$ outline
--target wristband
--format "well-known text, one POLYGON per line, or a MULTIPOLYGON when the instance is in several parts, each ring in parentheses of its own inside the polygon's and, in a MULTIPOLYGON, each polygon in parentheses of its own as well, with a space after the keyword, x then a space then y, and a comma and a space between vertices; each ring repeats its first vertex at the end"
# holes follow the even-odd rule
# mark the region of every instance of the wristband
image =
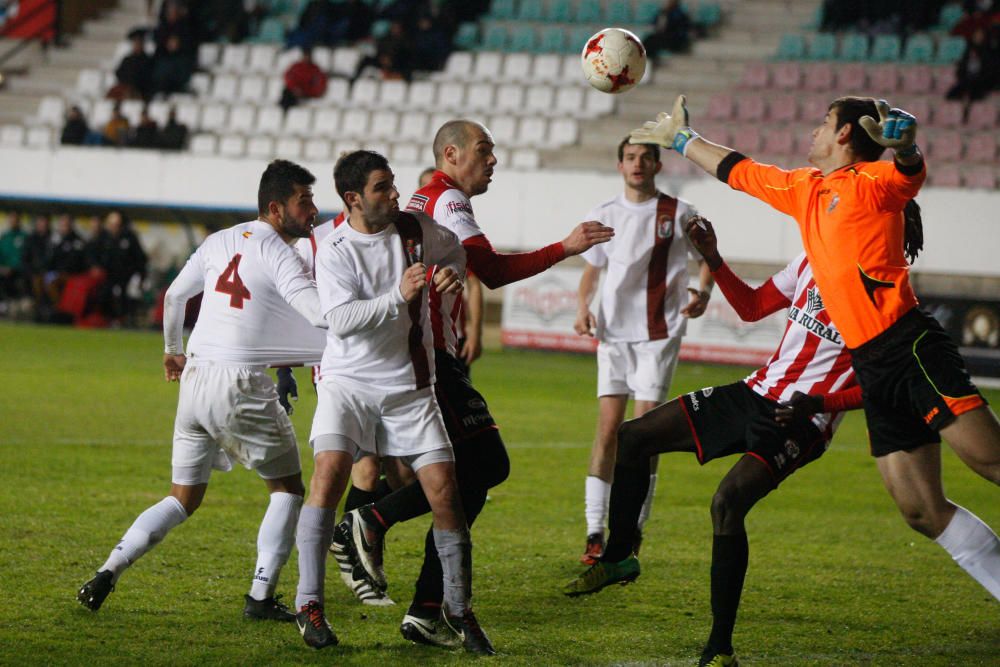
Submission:
POLYGON ((677 131, 673 139, 671 148, 683 155, 686 156, 686 147, 691 140, 699 137, 700 136, 689 127, 683 127, 677 131))
POLYGON ((918 152, 918 148, 915 142, 909 146, 895 152, 895 156, 898 158, 908 158, 913 156, 918 152))

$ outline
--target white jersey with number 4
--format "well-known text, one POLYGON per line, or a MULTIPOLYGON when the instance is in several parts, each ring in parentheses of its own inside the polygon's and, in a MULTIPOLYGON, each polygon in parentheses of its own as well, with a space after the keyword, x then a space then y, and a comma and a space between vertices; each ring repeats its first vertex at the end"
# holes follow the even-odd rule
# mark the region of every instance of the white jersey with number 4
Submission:
POLYGON ((200 360, 231 365, 293 365, 318 363, 325 345, 325 331, 314 327, 289 304, 303 290, 316 288, 297 252, 281 238, 269 224, 258 220, 240 224, 209 235, 191 257, 170 288, 172 293, 185 299, 204 291, 199 318, 187 344, 187 355, 195 362, 200 360))
POLYGON ((597 312, 596 338, 609 342, 636 342, 684 336, 687 321, 679 312, 688 302, 688 257, 693 251, 684 232, 685 224, 698 213, 688 202, 661 194, 639 204, 630 202, 622 194, 594 209, 584 219, 598 221, 614 229, 615 235, 609 242, 591 247, 582 256, 592 266, 606 269, 597 312))

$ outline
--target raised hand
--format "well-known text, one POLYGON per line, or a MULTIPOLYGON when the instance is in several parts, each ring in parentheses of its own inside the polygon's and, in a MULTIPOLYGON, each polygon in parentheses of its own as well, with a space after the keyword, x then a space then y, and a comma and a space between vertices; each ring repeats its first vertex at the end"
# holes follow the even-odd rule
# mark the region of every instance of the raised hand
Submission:
POLYGON ((416 262, 405 270, 399 286, 400 291, 405 301, 410 302, 419 296, 427 283, 426 276, 426 266, 421 262, 416 262))
POLYGON ((701 216, 694 216, 686 223, 685 232, 692 245, 708 263, 710 269, 715 270, 720 265, 722 261, 717 248, 717 238, 714 228, 709 220, 701 216))
POLYGON ((657 144, 664 148, 682 151, 683 147, 691 136, 678 135, 680 131, 688 126, 689 122, 688 112, 686 108, 686 99, 684 95, 679 95, 676 100, 670 113, 662 112, 657 115, 656 120, 644 123, 643 127, 633 130, 630 134, 630 144, 643 144, 652 143, 657 144))
POLYGON ((897 108, 890 108, 888 103, 884 100, 875 100, 876 107, 879 114, 878 122, 870 116, 861 117, 859 122, 861 126, 876 143, 896 151, 904 151, 911 148, 915 142, 917 123, 916 119, 912 114, 897 108))
POLYGON ((609 241, 614 235, 614 230, 596 221, 588 221, 579 224, 562 242, 566 256, 578 255, 595 245, 609 241))

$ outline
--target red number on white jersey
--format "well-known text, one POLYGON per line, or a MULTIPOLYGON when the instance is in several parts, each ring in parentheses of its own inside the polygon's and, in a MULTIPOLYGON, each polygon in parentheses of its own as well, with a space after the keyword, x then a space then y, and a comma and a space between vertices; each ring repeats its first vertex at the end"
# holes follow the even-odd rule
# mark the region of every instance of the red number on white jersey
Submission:
POLYGON ((242 281, 238 273, 238 269, 241 258, 241 254, 237 253, 230 262, 225 270, 219 277, 215 287, 216 291, 222 293, 230 295, 230 306, 238 309, 242 309, 244 304, 244 300, 250 300, 251 294, 242 281))

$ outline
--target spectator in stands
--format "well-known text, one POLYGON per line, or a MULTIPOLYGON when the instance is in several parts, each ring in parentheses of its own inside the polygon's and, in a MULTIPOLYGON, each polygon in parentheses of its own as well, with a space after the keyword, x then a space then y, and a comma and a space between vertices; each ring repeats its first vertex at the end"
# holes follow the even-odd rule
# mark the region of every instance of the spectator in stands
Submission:
POLYGON ((390 25, 388 32, 376 42, 376 52, 374 56, 367 56, 359 60, 355 73, 351 78, 351 83, 357 80, 367 67, 377 67, 380 71, 383 79, 402 79, 409 81, 412 75, 412 65, 411 61, 412 45, 402 22, 394 21, 390 25))
POLYGON ((36 319, 42 321, 46 320, 50 310, 44 279, 51 259, 52 249, 50 219, 48 215, 41 214, 35 218, 32 232, 25 239, 22 251, 22 267, 34 301, 36 319))
POLYGON ((430 13, 421 13, 417 20, 412 41, 412 66, 414 70, 429 71, 436 71, 442 68, 451 50, 451 36, 444 26, 434 21, 430 13))
POLYGON ((10 302, 19 299, 25 295, 23 264, 24 245, 27 236, 22 227, 21 216, 17 211, 7 215, 8 227, 0 236, 0 315, 6 315, 10 309, 10 302))
POLYGON ((687 52, 690 48, 691 40, 692 22, 687 12, 681 5, 680 0, 667 0, 656 16, 654 23, 654 32, 644 40, 648 55, 653 58, 662 51, 677 53, 687 52))
POLYGON ((301 99, 313 99, 322 97, 327 87, 327 75, 313 62, 311 48, 303 48, 300 60, 290 65, 284 74, 284 88, 280 102, 280 106, 286 111, 290 108, 297 105, 301 99))
POLYGON ((133 131, 131 139, 130 145, 137 148, 142 148, 153 149, 159 147, 160 141, 160 134, 158 126, 155 120, 151 118, 148 111, 148 107, 144 106, 141 112, 139 122, 133 131))
POLYGON ((67 111, 65 123, 61 134, 60 143, 64 145, 81 145, 88 143, 88 139, 91 133, 90 129, 79 106, 74 105, 67 111))
POLYGON ((146 53, 144 34, 142 30, 134 30, 129 35, 131 42, 131 52, 123 58, 115 71, 116 83, 108 92, 107 97, 114 100, 131 99, 148 99, 152 85, 153 59, 146 53))
POLYGON ((240 43, 249 35, 250 16, 250 10, 257 8, 245 6, 244 0, 203 0, 193 4, 190 11, 194 25, 202 31, 201 40, 222 41, 229 43, 240 43))
POLYGON ((131 228, 128 220, 121 211, 112 210, 105 218, 102 234, 98 236, 97 253, 98 266, 105 272, 106 279, 101 288, 99 299, 102 311, 115 324, 133 324, 136 303, 135 299, 140 292, 140 286, 146 272, 147 258, 137 236, 131 228))
POLYGON ((287 34, 286 47, 291 48, 297 47, 302 49, 311 48, 316 45, 322 45, 330 42, 330 35, 336 20, 336 10, 331 0, 310 0, 301 13, 297 26, 287 34))
POLYGON ((956 66, 956 82, 946 94, 948 99, 962 101, 968 105, 987 96, 991 91, 995 90, 1000 82, 1000 49, 995 41, 990 42, 988 30, 980 25, 969 37, 966 49, 956 66))
POLYGON ((113 108, 111 117, 105 125, 102 132, 103 138, 103 142, 107 145, 122 147, 126 145, 128 141, 130 129, 129 123, 121 111, 121 102, 116 102, 113 108))
POLYGON ((342 43, 353 43, 369 36, 375 19, 375 11, 363 0, 350 0, 335 5, 333 21, 327 43, 331 45, 342 43))
POLYGON ((67 214, 60 214, 56 219, 55 233, 51 238, 51 248, 48 269, 45 280, 47 293, 49 302, 54 305, 58 305, 63 288, 70 277, 83 272, 86 268, 84 253, 84 241, 76 231, 71 216, 67 214))
POLYGON ((186 145, 188 133, 188 127, 177 120, 175 107, 169 110, 168 121, 160 133, 159 138, 159 147, 166 150, 183 150, 186 145))
POLYGON ((166 51, 171 38, 176 38, 175 50, 190 57, 196 57, 198 44, 196 36, 195 26, 189 15, 187 6, 178 0, 166 0, 162 7, 160 20, 154 32, 154 37, 157 55, 166 51))
POLYGON ((186 51, 182 47, 181 39, 177 35, 172 35, 166 39, 162 49, 158 49, 154 57, 152 84, 153 93, 161 93, 165 96, 187 90, 189 81, 196 67, 197 61, 196 57, 186 51))
POLYGON ((101 268, 100 261, 101 249, 104 243, 104 231, 102 218, 98 215, 92 215, 88 221, 85 234, 86 240, 84 246, 84 261, 88 270, 92 271, 103 272, 101 268))

